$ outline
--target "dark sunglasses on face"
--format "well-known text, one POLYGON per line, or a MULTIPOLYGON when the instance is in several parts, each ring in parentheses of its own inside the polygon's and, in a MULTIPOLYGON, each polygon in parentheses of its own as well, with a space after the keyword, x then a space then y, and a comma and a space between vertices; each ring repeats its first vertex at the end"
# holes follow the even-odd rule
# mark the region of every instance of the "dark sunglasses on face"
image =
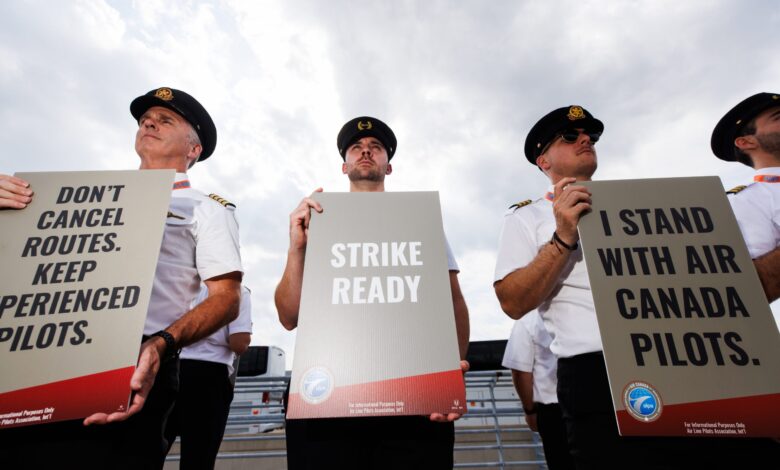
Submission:
POLYGON ((545 153, 550 147, 559 137, 565 142, 569 144, 576 143, 581 133, 589 136, 591 144, 595 144, 599 139, 601 134, 596 132, 589 133, 587 132, 581 132, 574 129, 569 129, 563 131, 559 133, 548 142, 541 151, 540 155, 545 153))
POLYGON ((601 134, 596 132, 581 132, 573 129, 565 130, 558 134, 564 142, 569 143, 575 143, 578 139, 581 134, 584 134, 588 136, 591 142, 595 144, 599 139, 601 134))

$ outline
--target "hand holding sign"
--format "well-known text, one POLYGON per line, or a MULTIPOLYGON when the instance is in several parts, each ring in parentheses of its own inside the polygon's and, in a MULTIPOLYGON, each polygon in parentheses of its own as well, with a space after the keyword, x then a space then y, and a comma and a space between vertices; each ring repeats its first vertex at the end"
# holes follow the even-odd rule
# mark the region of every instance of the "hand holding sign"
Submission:
POLYGON ((8 175, 0 174, 0 208, 6 208, 21 209, 25 208, 32 199, 33 192, 29 188, 29 183, 20 178, 8 175))
MULTIPOLYGON (((319 203, 311 197, 305 197, 290 215, 290 250, 304 251, 306 247, 308 236, 308 229, 311 216, 311 208, 322 214, 323 209, 319 203)), ((313 195, 324 190, 318 187, 312 194, 313 195)))
POLYGON ((104 413, 95 413, 85 419, 83 425, 102 424, 123 421, 140 412, 144 405, 154 383, 155 378, 160 367, 161 357, 161 348, 165 347, 164 341, 158 337, 153 337, 142 344, 138 362, 130 382, 130 387, 133 394, 131 401, 126 412, 115 412, 110 414, 104 413))
POLYGON ((591 206, 590 192, 585 186, 574 186, 575 178, 568 177, 562 179, 555 184, 554 189, 553 211, 556 219, 556 232, 561 239, 569 245, 573 245, 580 239, 577 230, 577 225, 581 216, 587 211, 589 211, 591 206))
MULTIPOLYGON (((430 420, 435 422, 439 422, 443 423, 456 421, 461 418, 462 414, 453 412, 446 415, 439 413, 434 413, 430 415, 430 420)), ((468 361, 464 360, 460 360, 460 365, 461 371, 464 375, 470 369, 470 365, 468 361)))
POLYGON ((290 215, 290 241, 287 264, 284 274, 276 290, 274 297, 280 321, 286 329, 291 330, 297 327, 301 288, 306 247, 308 243, 308 229, 311 218, 311 209, 321 213, 323 210, 320 204, 312 197, 317 193, 321 193, 323 188, 317 188, 310 197, 304 198, 290 215))

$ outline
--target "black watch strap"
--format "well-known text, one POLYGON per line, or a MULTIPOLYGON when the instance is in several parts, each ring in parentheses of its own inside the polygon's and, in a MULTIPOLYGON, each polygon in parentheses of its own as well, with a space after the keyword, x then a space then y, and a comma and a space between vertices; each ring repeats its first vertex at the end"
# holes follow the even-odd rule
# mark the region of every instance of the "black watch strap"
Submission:
POLYGON ((163 359, 166 359, 177 356, 179 351, 178 351, 174 337, 168 332, 164 330, 160 330, 149 336, 152 337, 159 337, 163 339, 166 343, 166 347, 165 351, 163 355, 163 359))

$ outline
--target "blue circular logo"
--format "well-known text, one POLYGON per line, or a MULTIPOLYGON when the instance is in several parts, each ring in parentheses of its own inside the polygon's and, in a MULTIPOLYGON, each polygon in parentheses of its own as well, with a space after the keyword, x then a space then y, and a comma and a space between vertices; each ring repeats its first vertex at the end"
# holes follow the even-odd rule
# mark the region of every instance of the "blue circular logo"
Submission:
POLYGON ((623 399, 624 405, 631 416, 640 421, 645 422, 655 421, 660 416, 662 409, 662 402, 659 394, 651 385, 644 382, 632 382, 624 388, 623 399))
POLYGON ((333 377, 329 370, 323 367, 313 367, 304 373, 300 383, 299 391, 303 399, 310 404, 317 404, 326 400, 330 395, 333 389, 333 377))

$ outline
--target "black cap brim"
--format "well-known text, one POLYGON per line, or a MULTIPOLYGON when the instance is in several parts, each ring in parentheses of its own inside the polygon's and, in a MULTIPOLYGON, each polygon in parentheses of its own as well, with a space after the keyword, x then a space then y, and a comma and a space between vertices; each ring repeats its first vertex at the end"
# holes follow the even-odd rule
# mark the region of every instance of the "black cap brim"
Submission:
POLYGON ((780 106, 780 94, 768 93, 758 93, 742 101, 726 113, 715 126, 711 138, 711 149, 717 158, 727 161, 738 161, 750 165, 749 161, 743 161, 735 146, 735 141, 746 124, 747 124, 759 114, 767 109, 780 106))

